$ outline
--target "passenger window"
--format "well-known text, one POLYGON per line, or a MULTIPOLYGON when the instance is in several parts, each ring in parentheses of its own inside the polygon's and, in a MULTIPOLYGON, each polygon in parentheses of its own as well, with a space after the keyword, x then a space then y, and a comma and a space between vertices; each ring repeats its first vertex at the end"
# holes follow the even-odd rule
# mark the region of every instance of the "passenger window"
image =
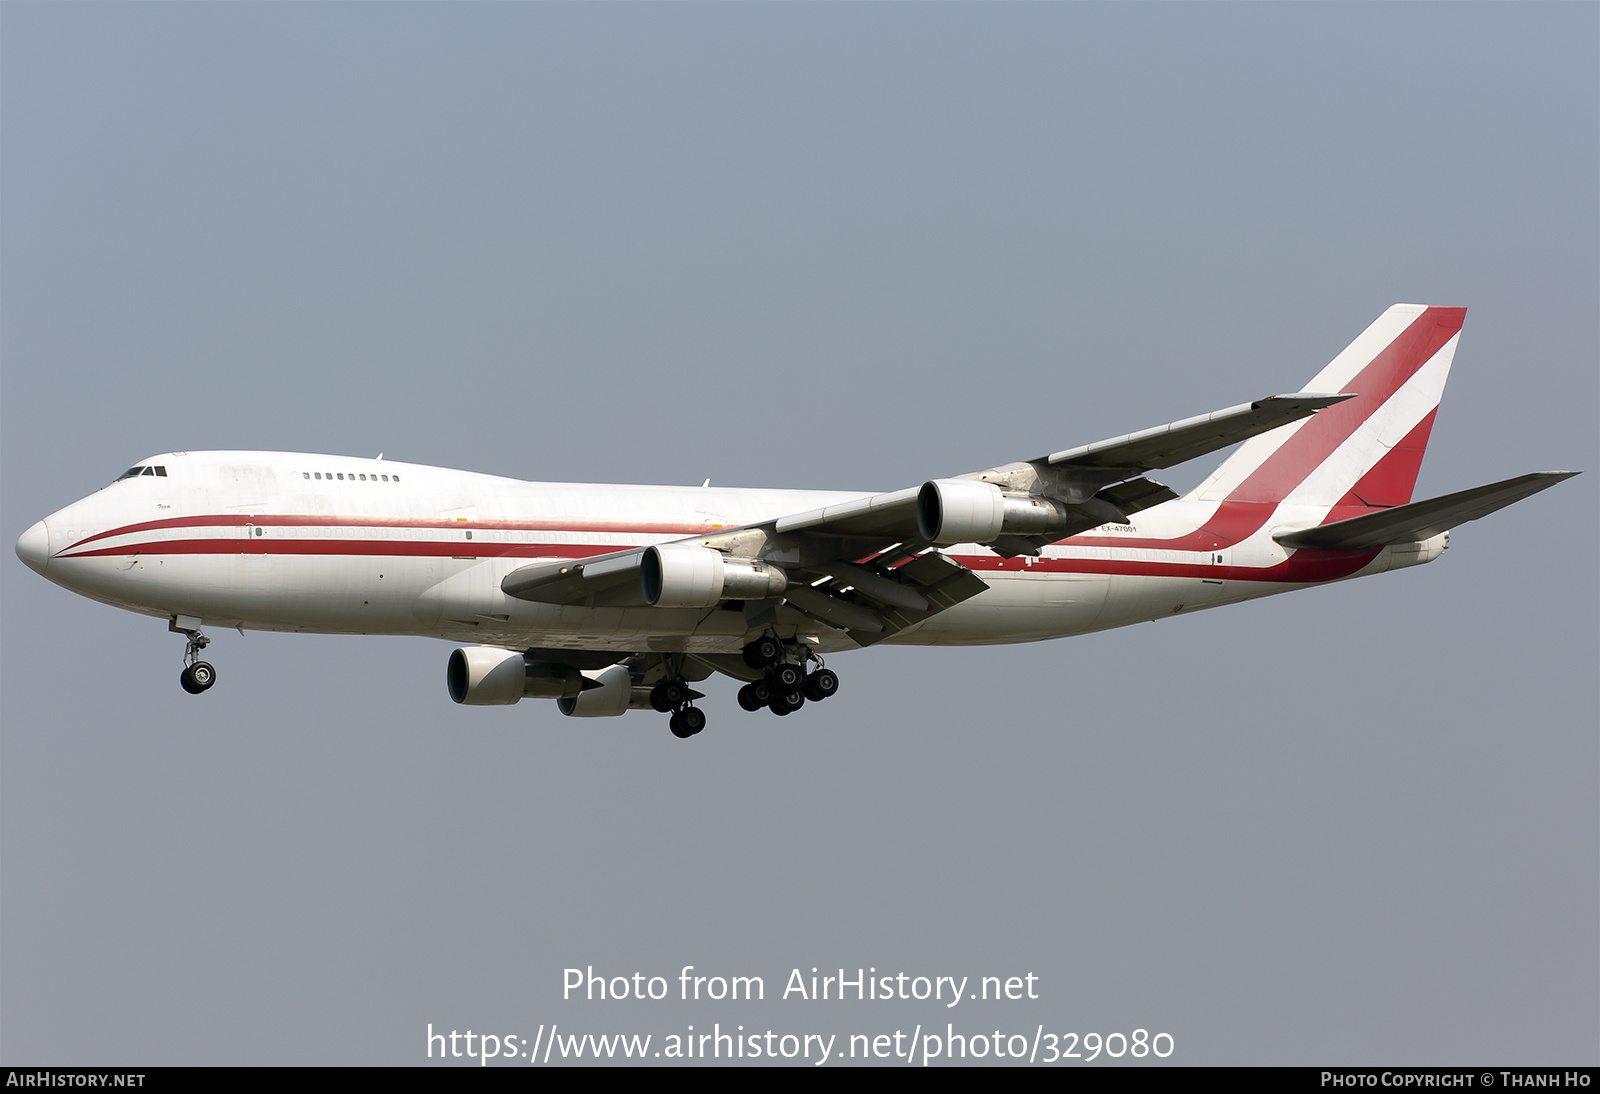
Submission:
POLYGON ((338 473, 336 478, 340 481, 344 481, 344 477, 343 473, 338 473))
POLYGON ((307 472, 303 472, 303 479, 310 479, 311 475, 307 472))
POLYGON ((318 472, 319 473, 315 473, 315 477, 318 481, 322 479, 322 473, 318 472))
POLYGON ((396 475, 392 477, 392 481, 396 482, 400 481, 398 475, 396 475))
POLYGON ((359 476, 360 481, 366 481, 367 477, 364 473, 359 476))

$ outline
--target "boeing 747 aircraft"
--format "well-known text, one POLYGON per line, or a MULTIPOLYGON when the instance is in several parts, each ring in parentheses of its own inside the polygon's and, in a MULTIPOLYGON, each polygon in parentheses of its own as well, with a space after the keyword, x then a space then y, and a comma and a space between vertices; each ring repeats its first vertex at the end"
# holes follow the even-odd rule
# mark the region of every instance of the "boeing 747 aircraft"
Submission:
POLYGON ((669 713, 672 732, 687 739, 706 725, 693 685, 718 671, 741 681, 740 706, 785 716, 836 693, 840 680, 823 657, 881 642, 955 645, 1024 642, 1075 635, 1429 562, 1445 550, 1449 530, 1554 485, 1575 472, 1539 472, 1415 503, 1410 498, 1463 325, 1465 308, 1392 306, 1300 391, 978 472, 881 493, 535 483, 375 459, 273 452, 170 452, 140 461, 108 486, 31 526, 16 543, 20 559, 51 581, 101 602, 164 619, 187 639, 181 685, 197 695, 216 682, 202 626, 331 633, 421 635, 465 643, 448 656, 447 689, 458 704, 510 704, 527 697, 554 698, 567 716, 612 716, 643 707, 669 713), (1244 441, 1238 450, 1182 498, 1149 473, 1244 441))

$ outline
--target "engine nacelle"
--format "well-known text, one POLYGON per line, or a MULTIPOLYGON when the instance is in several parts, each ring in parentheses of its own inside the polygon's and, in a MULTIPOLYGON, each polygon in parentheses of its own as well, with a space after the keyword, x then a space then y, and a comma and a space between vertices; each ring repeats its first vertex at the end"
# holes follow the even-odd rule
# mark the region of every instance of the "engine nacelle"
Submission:
POLYGON ((606 669, 593 671, 585 670, 580 675, 599 685, 572 696, 558 698, 557 703, 562 714, 575 717, 609 717, 621 715, 628 710, 634 697, 631 673, 625 665, 614 665, 606 669))
POLYGON ((711 607, 726 599, 762 599, 780 595, 788 586, 787 576, 780 568, 759 560, 727 559, 718 551, 692 544, 677 543, 652 546, 645 551, 640 566, 641 591, 647 602, 658 607, 711 607))
POLYGON ((506 705, 518 702, 525 694, 527 671, 525 660, 520 652, 485 646, 457 648, 450 655, 447 666, 447 687, 454 703, 469 705, 506 705))
POLYGON ((989 543, 1002 534, 1030 536, 1064 531, 1068 523, 1067 507, 1053 498, 1006 494, 993 484, 974 480, 930 480, 920 490, 917 505, 918 530, 923 539, 936 544, 989 543))
POLYGON ((917 510, 918 530, 923 539, 935 544, 988 543, 1001 534, 1004 521, 1004 496, 998 486, 974 480, 933 480, 924 484, 918 495, 917 510))
POLYGON ((576 669, 566 665, 530 660, 520 653, 495 647, 478 646, 459 648, 451 653, 447 666, 447 686, 452 699, 458 703, 468 705, 509 705, 525 697, 555 698, 577 695, 584 686, 586 678, 576 669))

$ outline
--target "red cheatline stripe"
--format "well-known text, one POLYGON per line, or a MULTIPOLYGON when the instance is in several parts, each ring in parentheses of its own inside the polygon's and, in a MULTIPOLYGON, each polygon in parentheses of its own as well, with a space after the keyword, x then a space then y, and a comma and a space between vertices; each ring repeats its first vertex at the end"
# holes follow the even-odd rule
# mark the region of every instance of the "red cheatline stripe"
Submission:
MULTIPOLYGON (((381 541, 263 540, 249 541, 251 550, 240 550, 246 541, 235 539, 199 539, 155 542, 133 547, 113 547, 61 556, 70 559, 117 556, 204 555, 231 557, 266 554, 335 557, 365 557, 582 558, 624 549, 611 545, 519 545, 427 542, 399 543, 381 541)), ((1020 572, 1150 576, 1268 582, 1313 582, 1335 580, 1354 573, 1378 555, 1377 549, 1358 551, 1297 551, 1285 562, 1269 568, 1234 567, 1189 563, 1170 563, 1115 559, 1040 558, 1030 566, 992 556, 962 556, 958 560, 975 572, 1020 572)))
POLYGON ((1287 560, 1271 567, 1256 568, 1186 563, 1167 563, 1111 559, 1042 558, 1031 565, 1018 565, 1019 560, 1004 560, 996 557, 968 556, 957 559, 970 569, 980 573, 994 571, 1060 573, 1209 579, 1227 582, 1311 583, 1337 580, 1351 576, 1377 557, 1381 549, 1373 548, 1357 551, 1294 551, 1287 560))
POLYGON ((463 521, 423 519, 371 518, 301 514, 215 514, 209 515, 171 518, 122 526, 87 537, 71 545, 66 551, 94 541, 147 531, 174 528, 201 527, 283 526, 385 528, 407 530, 434 529, 545 532, 589 532, 692 535, 719 529, 709 525, 654 524, 633 522, 542 522, 487 520, 463 521))
POLYGON ((209 555, 296 555, 490 558, 497 557, 543 557, 582 558, 628 549, 629 545, 502 544, 472 542, 288 539, 250 539, 237 538, 154 541, 55 555, 59 560, 110 556, 209 555))

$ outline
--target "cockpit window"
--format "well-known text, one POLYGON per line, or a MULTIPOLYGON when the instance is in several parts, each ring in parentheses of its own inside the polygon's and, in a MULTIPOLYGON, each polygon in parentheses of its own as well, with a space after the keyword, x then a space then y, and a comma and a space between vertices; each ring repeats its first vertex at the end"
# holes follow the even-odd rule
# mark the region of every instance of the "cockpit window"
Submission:
POLYGON ((114 481, 120 481, 127 478, 138 476, 150 469, 143 466, 136 466, 129 469, 121 475, 114 481))
POLYGON ((130 468, 115 480, 119 482, 128 478, 146 476, 167 477, 167 469, 160 465, 141 465, 130 468))

